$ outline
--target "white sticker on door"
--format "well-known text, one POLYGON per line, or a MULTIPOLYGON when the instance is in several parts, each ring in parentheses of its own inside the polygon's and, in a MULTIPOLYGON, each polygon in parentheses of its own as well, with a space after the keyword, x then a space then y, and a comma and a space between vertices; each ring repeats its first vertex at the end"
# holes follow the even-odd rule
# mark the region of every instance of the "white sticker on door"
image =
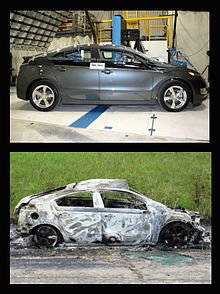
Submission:
POLYGON ((90 63, 90 69, 98 69, 102 70, 105 69, 105 63, 98 63, 92 62, 94 63, 90 63))

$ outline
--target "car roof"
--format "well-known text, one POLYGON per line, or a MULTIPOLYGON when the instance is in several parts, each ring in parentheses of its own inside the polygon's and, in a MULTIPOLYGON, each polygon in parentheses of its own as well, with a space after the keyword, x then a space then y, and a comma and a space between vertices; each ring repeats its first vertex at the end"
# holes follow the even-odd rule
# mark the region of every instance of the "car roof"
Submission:
POLYGON ((94 191, 104 189, 116 189, 129 190, 129 187, 126 179, 91 179, 90 180, 86 180, 74 183, 71 183, 65 186, 60 187, 47 191, 42 192, 25 197, 26 198, 30 200, 43 197, 45 196, 47 198, 48 195, 53 196, 60 195, 64 195, 67 193, 83 191, 94 191))
POLYGON ((29 202, 33 200, 38 202, 39 199, 40 203, 42 201, 54 200, 61 197, 64 197, 73 193, 79 193, 101 191, 99 192, 108 191, 118 191, 135 194, 133 195, 141 200, 142 200, 149 205, 151 205, 157 208, 167 209, 167 206, 151 199, 144 195, 133 189, 129 188, 127 180, 123 179, 89 179, 91 180, 86 180, 74 183, 68 184, 68 185, 57 188, 51 190, 28 196, 27 196, 20 200, 15 209, 17 214, 21 207, 28 204, 29 202))
POLYGON ((91 180, 87 180, 76 183, 75 187, 74 185, 74 190, 85 190, 83 189, 95 190, 105 188, 109 189, 113 188, 124 189, 129 189, 129 187, 127 181, 128 180, 122 179, 89 179, 91 180))
POLYGON ((56 54, 60 52, 67 52, 76 49, 74 50, 78 50, 80 45, 83 48, 93 48, 106 49, 108 50, 113 49, 126 50, 135 53, 135 52, 138 53, 135 50, 129 47, 127 47, 123 45, 105 44, 79 44, 77 45, 73 45, 69 46, 59 49, 55 49, 47 52, 48 55, 52 55, 56 54))

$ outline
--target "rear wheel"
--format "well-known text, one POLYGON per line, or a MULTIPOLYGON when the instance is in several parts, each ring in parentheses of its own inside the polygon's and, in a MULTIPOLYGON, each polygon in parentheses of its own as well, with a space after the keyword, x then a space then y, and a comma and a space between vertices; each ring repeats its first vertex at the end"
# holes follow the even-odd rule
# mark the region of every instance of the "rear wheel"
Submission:
POLYGON ((53 109, 58 103, 59 99, 59 95, 57 90, 55 86, 51 83, 49 81, 41 80, 43 81, 38 81, 32 85, 29 91, 29 98, 30 102, 34 108, 40 111, 49 111, 53 109))
POLYGON ((59 235, 57 231, 52 227, 47 225, 43 225, 39 227, 38 227, 34 235, 34 240, 37 246, 41 248, 43 247, 52 248, 57 245, 57 244, 59 240, 59 235))

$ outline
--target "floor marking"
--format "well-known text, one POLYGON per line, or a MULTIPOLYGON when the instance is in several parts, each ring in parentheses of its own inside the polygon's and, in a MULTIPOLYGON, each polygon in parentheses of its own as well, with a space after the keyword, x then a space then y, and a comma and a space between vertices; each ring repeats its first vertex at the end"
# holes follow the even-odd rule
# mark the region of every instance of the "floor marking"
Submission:
POLYGON ((154 124, 154 120, 158 118, 154 115, 156 114, 153 114, 153 116, 151 116, 152 121, 152 125, 151 129, 147 129, 152 132, 151 133, 150 135, 152 136, 152 133, 157 130, 153 128, 154 124))
POLYGON ((94 121, 111 106, 109 105, 98 105, 87 113, 71 124, 70 123, 69 127, 82 128, 86 128, 94 121))

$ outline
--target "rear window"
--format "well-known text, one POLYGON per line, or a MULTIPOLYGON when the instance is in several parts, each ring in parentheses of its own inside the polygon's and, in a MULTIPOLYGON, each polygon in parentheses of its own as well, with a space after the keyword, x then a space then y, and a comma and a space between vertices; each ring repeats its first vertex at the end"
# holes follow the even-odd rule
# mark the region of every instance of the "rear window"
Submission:
POLYGON ((49 57, 48 60, 52 60, 55 64, 72 65, 76 64, 79 65, 86 65, 90 62, 95 60, 92 56, 91 51, 88 49, 82 49, 80 50, 76 49, 72 51, 67 51, 61 52, 52 57, 49 57))
POLYGON ((65 196, 56 200, 56 202, 58 206, 67 207, 93 207, 93 201, 92 194, 90 193, 80 193, 78 194, 74 194, 65 196))

